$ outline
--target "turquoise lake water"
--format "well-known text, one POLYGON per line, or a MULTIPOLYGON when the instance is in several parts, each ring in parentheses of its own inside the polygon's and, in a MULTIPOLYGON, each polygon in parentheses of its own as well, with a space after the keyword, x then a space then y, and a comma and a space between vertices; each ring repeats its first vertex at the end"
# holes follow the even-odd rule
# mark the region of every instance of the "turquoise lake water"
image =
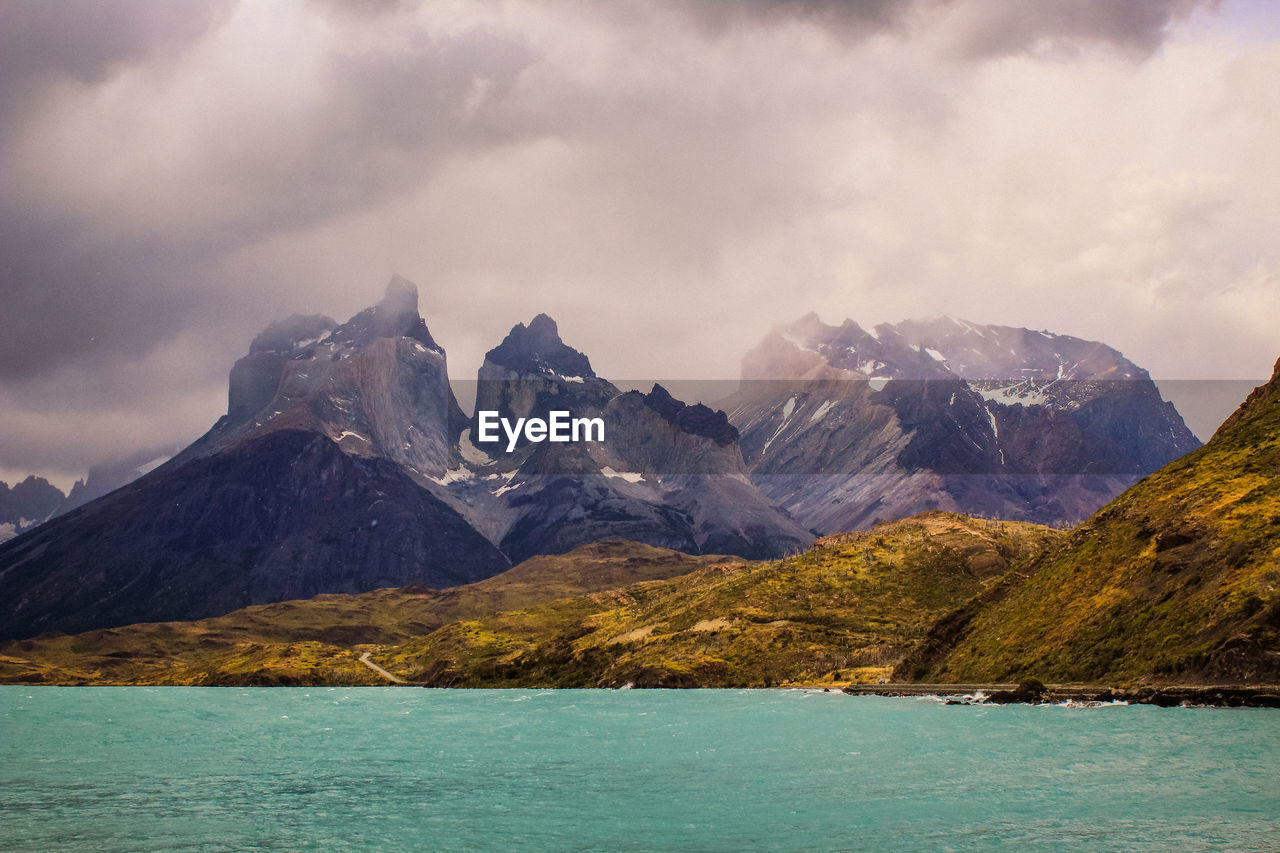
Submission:
POLYGON ((0 848, 7 850, 557 850, 936 849, 1275 850, 1280 844, 1280 711, 1130 707, 948 707, 926 699, 892 699, 797 691, 450 691, 405 688, 0 688, 0 848))

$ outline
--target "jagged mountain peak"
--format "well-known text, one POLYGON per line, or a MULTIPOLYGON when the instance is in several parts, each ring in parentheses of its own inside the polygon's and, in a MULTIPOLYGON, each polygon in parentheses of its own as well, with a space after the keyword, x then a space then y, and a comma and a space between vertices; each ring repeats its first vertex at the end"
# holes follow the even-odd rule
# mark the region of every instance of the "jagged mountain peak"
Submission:
POLYGON ((387 337, 406 336, 415 338, 432 348, 439 349, 427 330, 425 322, 420 316, 418 306, 418 288, 414 283, 396 274, 392 276, 382 299, 376 307, 375 334, 387 337))
POLYGON ((0 543, 23 531, 41 523, 54 514, 65 499, 62 491, 42 477, 30 475, 12 487, 0 480, 0 543))
POLYGON ((327 436, 349 454, 366 457, 381 456, 404 465, 418 477, 438 476, 448 468, 452 445, 465 420, 448 383, 446 353, 433 339, 418 311, 418 289, 411 281, 393 275, 380 300, 340 325, 321 315, 296 315, 272 324, 254 340, 247 355, 236 362, 229 376, 228 413, 210 432, 174 459, 178 463, 213 453, 251 438, 284 429, 306 430, 327 436))
POLYGON ((839 326, 828 325, 811 312, 795 322, 775 328, 762 343, 743 357, 742 379, 927 379, 944 378, 949 375, 936 356, 903 340, 897 327, 883 323, 870 332, 851 319, 847 319, 839 326))
POLYGON ((676 400, 660 383, 655 383, 644 399, 647 406, 662 415, 668 420, 685 405, 682 401, 676 400))
POLYGON ((833 378, 935 379, 949 376, 978 381, 1023 380, 1046 383, 1067 379, 1149 381, 1149 374, 1107 344, 1042 330, 978 323, 941 314, 929 318, 878 324, 868 331, 849 318, 839 326, 830 326, 812 312, 791 323, 778 327, 743 361, 743 378, 833 378))
POLYGON ((545 313, 539 313, 529 323, 527 330, 536 339, 541 340, 545 339, 548 344, 561 343, 559 336, 558 326, 555 320, 545 313))
POLYGON ((442 348, 435 342, 418 310, 418 289, 414 283, 398 275, 393 275, 379 303, 363 310, 354 316, 346 323, 334 330, 332 337, 335 342, 365 347, 378 338, 408 337, 419 342, 429 349, 443 354, 442 348))
POLYGON ((811 311, 793 322, 776 327, 773 332, 800 347, 811 348, 823 342, 836 337, 844 339, 855 339, 866 333, 853 319, 846 318, 838 326, 825 323, 816 312, 811 311))
POLYGON ((526 326, 522 323, 517 323, 500 344, 486 354, 486 360, 518 373, 554 373, 570 382, 596 376, 586 355, 564 343, 559 334, 558 327, 555 320, 545 313, 540 313, 526 326))
POLYGON ((394 272, 384 292, 384 296, 379 305, 385 310, 400 313, 410 312, 416 315, 418 311, 418 289, 415 283, 394 272))
POLYGON ((644 404, 660 415, 668 422, 682 431, 712 439, 717 445, 726 446, 739 440, 738 430, 729 423, 728 417, 724 411, 712 409, 700 403, 688 404, 676 399, 660 384, 655 383, 649 394, 644 396, 644 404))

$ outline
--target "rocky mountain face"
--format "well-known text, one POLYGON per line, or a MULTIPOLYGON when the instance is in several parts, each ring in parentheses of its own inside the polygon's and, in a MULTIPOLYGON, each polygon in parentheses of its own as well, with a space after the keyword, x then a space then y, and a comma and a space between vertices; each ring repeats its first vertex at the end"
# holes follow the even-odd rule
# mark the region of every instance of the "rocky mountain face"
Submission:
POLYGON ((896 677, 929 681, 1015 681, 1031 676, 1047 681, 1275 684, 1280 678, 1280 447, 1280 361, 1270 382, 1258 388, 1202 448, 1174 461, 1124 493, 1075 530, 1061 543, 936 624, 923 644, 899 666, 896 677))
POLYGON ((250 604, 309 597, 321 592, 353 592, 412 583, 451 587, 506 569, 507 560, 457 514, 419 486, 393 461, 345 453, 325 435, 305 430, 285 429, 250 438, 232 448, 152 473, 103 498, 37 528, 0 548, 1 637, 27 637, 47 631, 71 632, 146 621, 191 619, 217 615, 250 604))
POLYGON ((235 363, 230 375, 228 412, 212 430, 173 460, 178 463, 219 451, 255 437, 284 429, 303 429, 326 435, 349 455, 392 460, 421 477, 439 476, 449 468, 454 440, 466 421, 449 385, 445 352, 433 339, 417 309, 417 286, 398 276, 393 278, 382 301, 340 325, 326 317, 296 315, 269 327, 252 342, 249 354, 235 363))
POLYGON ((441 482, 460 511, 516 561, 541 553, 561 553, 584 543, 622 537, 691 553, 729 553, 750 557, 776 556, 805 546, 813 537, 765 499, 747 479, 736 432, 723 413, 677 401, 658 384, 647 394, 621 391, 593 371, 587 357, 563 343, 553 320, 541 314, 527 326, 517 325, 500 345, 488 353, 478 375, 476 414, 459 444, 459 465, 441 482), (480 441, 479 413, 492 410, 504 419, 546 418, 555 410, 603 422, 604 441, 557 442, 520 439, 509 453, 505 433, 495 442, 480 441))
POLYGON ((477 442, 477 424, 464 416, 449 385, 446 357, 417 312, 417 288, 397 276, 381 302, 340 324, 326 317, 297 315, 267 328, 231 370, 227 412, 204 437, 131 484, 62 516, 0 548, 0 637, 22 637, 45 631, 78 631, 133 622, 200 618, 267 601, 410 584, 450 587, 491 576, 530 555, 562 553, 585 543, 621 537, 688 552, 775 556, 805 546, 813 537, 765 499, 747 477, 735 430, 723 414, 674 400, 663 389, 625 394, 594 373, 586 356, 561 342, 555 322, 543 314, 513 330, 481 367, 478 405, 514 419, 563 410, 604 424, 605 441, 577 443, 521 440, 507 453, 507 442, 477 442))
POLYGON ((1109 346, 1069 336, 941 318, 863 329, 851 320, 833 328, 811 315, 773 332, 744 358, 741 390, 723 404, 741 435, 743 454, 754 484, 801 522, 822 533, 863 528, 879 521, 933 509, 1054 524, 1078 522, 1136 480, 1199 445, 1172 405, 1162 400, 1148 374, 1109 346))
POLYGON ((427 487, 448 470, 464 420, 448 383, 445 356, 418 315, 416 287, 396 277, 381 302, 341 325, 322 317, 295 317, 268 327, 231 371, 228 413, 201 439, 142 478, 0 547, 0 637, 26 636, 46 630, 72 631, 132 622, 207 617, 246 605, 333 592, 420 583, 443 588, 488 577, 511 566, 505 555, 427 487))

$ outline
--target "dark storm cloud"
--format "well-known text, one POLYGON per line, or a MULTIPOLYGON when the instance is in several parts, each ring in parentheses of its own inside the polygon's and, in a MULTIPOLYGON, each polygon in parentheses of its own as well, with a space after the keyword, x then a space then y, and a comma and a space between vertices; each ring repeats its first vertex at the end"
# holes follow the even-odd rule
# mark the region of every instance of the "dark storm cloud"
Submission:
POLYGON ((232 6, 227 2, 176 3, 169 0, 104 0, 100 2, 70 2, 31 0, 11 0, 0 5, 0 108, 8 121, 49 83, 71 81, 87 86, 101 82, 122 65, 159 53, 178 50, 224 19, 232 6))
POLYGON ((769 25, 790 20, 799 20, 829 29, 838 34, 851 36, 862 35, 898 26, 913 5, 914 0, 668 0, 667 7, 688 16, 713 33, 721 33, 740 25, 769 25))
MULTIPOLYGON (((314 90, 322 95, 305 107, 278 114, 247 104, 243 114, 226 117, 239 124, 215 130, 221 135, 198 139, 181 170, 154 164, 166 175, 163 185, 140 184, 109 213, 120 220, 154 221, 154 228, 135 228, 123 236, 101 228, 102 210, 81 210, 74 187, 60 205, 49 203, 36 181, 5 192, 6 202, 0 216, 0 265, 4 278, 4 310, 0 314, 0 377, 22 378, 84 357, 115 353, 140 355, 236 299, 251 295, 257 284, 203 280, 222 254, 370 206, 417 187, 449 154, 501 141, 508 133, 498 112, 516 74, 533 59, 519 38, 474 29, 439 39, 426 32, 414 34, 410 50, 339 49, 323 58, 314 90), (171 217, 156 213, 162 203, 175 209, 171 217)), ((113 60, 144 51, 148 38, 169 39, 169 29, 154 22, 132 40, 120 38, 118 47, 83 65, 82 74, 100 73, 113 60)), ((103 140, 104 146, 128 150, 132 139, 103 140)))
POLYGON ((504 100, 516 75, 534 59, 519 37, 480 30, 437 38, 428 33, 416 34, 408 51, 341 50, 328 58, 317 88, 324 96, 306 111, 286 118, 278 132, 266 132, 255 152, 218 165, 220 179, 233 183, 233 205, 217 225, 220 248, 227 249, 314 224, 417 188, 448 155, 500 142, 512 133, 503 116, 504 100))
POLYGON ((181 4, 160 0, 110 0, 106 2, 17 2, 0 3, 0 143, 7 176, 0 198, 0 274, 3 278, 3 298, 0 309, 0 378, 10 378, 90 353, 116 352, 139 356, 182 326, 196 295, 168 285, 158 269, 170 248, 162 244, 125 246, 95 244, 75 206, 58 210, 33 210, 11 191, 22 167, 11 146, 24 132, 24 121, 42 108, 52 87, 69 84, 88 91, 132 64, 174 57, 186 46, 225 20, 232 6, 227 2, 181 4))
POLYGON ((1054 47, 1075 42, 1101 42, 1138 57, 1148 56, 1160 47, 1172 22, 1186 15, 1197 5, 1213 5, 1217 0, 1055 0, 1051 2, 1007 2, 1003 0, 942 0, 938 12, 952 18, 955 28, 950 39, 960 54, 972 59, 981 59, 1023 51, 1047 44, 1054 47))
POLYGON ((0 315, 0 379, 14 379, 33 375, 65 362, 111 354, 141 356, 181 328, 201 302, 200 292, 173 271, 184 266, 173 258, 173 248, 164 244, 116 246, 99 244, 90 239, 77 219, 29 218, 23 209, 6 206, 0 213, 0 270, 4 283, 0 315))
MULTIPOLYGON (((0 223, 0 257, 8 297, 0 326, 0 376, 19 376, 98 352, 143 353, 237 293, 243 282, 202 289, 192 284, 220 255, 383 203, 399 194, 416 191, 449 156, 539 134, 599 133, 602 115, 619 129, 609 144, 622 152, 635 119, 688 122, 671 111, 670 92, 586 91, 550 76, 531 104, 513 104, 510 95, 520 74, 543 59, 514 26, 479 26, 438 33, 414 19, 412 3, 347 4, 314 0, 311 6, 376 38, 337 44, 323 57, 306 106, 285 104, 279 115, 251 104, 208 125, 210 132, 175 170, 165 170, 164 183, 138 187, 140 199, 125 199, 110 215, 126 222, 150 204, 147 194, 191 198, 190 210, 171 202, 174 213, 140 235, 95 234, 100 209, 84 213, 74 192, 52 210, 38 211, 40 187, 23 197, 6 188, 0 223), (46 323, 54 323, 64 334, 49 336, 46 323)), ((1053 4, 1012 4, 987 0, 699 0, 632 5, 658 26, 659 19, 691 19, 713 35, 734 27, 768 28, 791 19, 848 37, 920 25, 940 17, 961 50, 973 56, 1015 51, 1046 38, 1100 39, 1126 48, 1150 50, 1173 15, 1183 13, 1195 0, 1066 0, 1053 4)), ((5 138, 21 137, 24 116, 40 107, 36 95, 51 82, 72 80, 89 91, 131 63, 168 57, 228 19, 226 3, 176 4, 160 0, 117 0, 107 3, 11 3, 0 6, 0 78, 5 88, 5 138)), ((672 134, 633 160, 657 171, 699 161, 699 140, 672 134)), ((759 119, 744 90, 721 106, 722 131, 736 133, 733 123, 759 119)), ((773 140, 742 134, 743 170, 766 160, 773 140)), ((706 217, 745 209, 739 199, 723 205, 709 186, 706 217)), ((562 7, 591 15, 612 14, 588 4, 562 7)), ((684 184, 696 187, 708 170, 700 165, 684 184)), ((103 139, 103 146, 127 149, 133 139, 103 139)))
POLYGON ((903 31, 909 27, 923 28, 939 17, 955 27, 946 39, 957 53, 973 60, 1019 52, 1048 43, 1102 42, 1137 56, 1149 55, 1161 45, 1169 24, 1196 6, 1217 0, 1052 0, 1048 2, 1010 2, 1006 0, 677 0, 667 6, 685 14, 712 33, 722 33, 742 25, 770 26, 787 21, 802 21, 819 27, 839 37, 861 37, 883 31, 903 31))

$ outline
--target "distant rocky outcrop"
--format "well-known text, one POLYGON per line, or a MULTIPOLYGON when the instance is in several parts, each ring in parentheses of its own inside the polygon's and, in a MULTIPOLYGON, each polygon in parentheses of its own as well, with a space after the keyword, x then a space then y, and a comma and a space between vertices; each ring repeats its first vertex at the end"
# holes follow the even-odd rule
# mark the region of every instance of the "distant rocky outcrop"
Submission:
POLYGON ((178 445, 152 448, 133 453, 123 458, 97 464, 90 468, 86 477, 75 482, 65 501, 58 507, 54 515, 61 515, 124 486, 167 461, 183 449, 178 445))

